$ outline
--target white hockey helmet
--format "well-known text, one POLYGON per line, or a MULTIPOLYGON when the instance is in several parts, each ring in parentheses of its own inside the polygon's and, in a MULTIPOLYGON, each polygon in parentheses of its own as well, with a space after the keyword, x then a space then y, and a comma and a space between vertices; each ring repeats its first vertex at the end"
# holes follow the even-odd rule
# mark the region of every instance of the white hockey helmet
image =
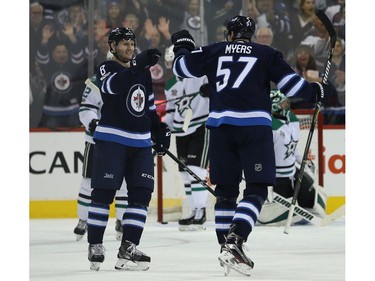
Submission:
POLYGON ((290 102, 288 98, 282 93, 278 90, 271 90, 270 96, 272 104, 272 113, 276 113, 286 117, 289 113, 290 109, 290 102))
POLYGON ((175 58, 173 50, 174 46, 175 45, 171 45, 171 46, 166 48, 165 51, 164 60, 165 66, 167 69, 171 69, 173 64, 174 56, 175 58))

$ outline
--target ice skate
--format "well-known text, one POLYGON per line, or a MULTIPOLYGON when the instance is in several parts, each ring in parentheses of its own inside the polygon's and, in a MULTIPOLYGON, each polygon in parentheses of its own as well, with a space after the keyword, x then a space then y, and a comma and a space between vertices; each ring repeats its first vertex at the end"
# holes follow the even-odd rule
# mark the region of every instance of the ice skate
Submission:
POLYGON ((204 208, 202 208, 197 210, 194 218, 192 224, 193 230, 198 231, 205 230, 206 228, 204 225, 204 224, 206 221, 206 209, 204 208))
POLYGON ((193 212, 188 218, 182 219, 178 221, 179 225, 179 230, 182 231, 191 231, 191 226, 193 222, 195 216, 195 212, 193 212))
POLYGON ((116 222, 115 228, 116 232, 116 238, 119 242, 120 241, 122 240, 123 230, 122 224, 121 220, 117 219, 116 222))
POLYGON ((224 273, 226 277, 229 273, 231 269, 232 269, 244 275, 249 276, 252 269, 253 269, 254 265, 253 261, 247 257, 243 250, 244 245, 243 244, 244 240, 239 236, 233 232, 228 235, 226 242, 222 245, 221 252, 218 258, 220 262, 220 265, 224 267, 224 273))
POLYGON ((119 270, 138 271, 145 271, 149 269, 149 265, 151 260, 151 258, 144 253, 140 251, 137 249, 135 244, 131 242, 127 241, 124 242, 119 249, 118 255, 117 256, 119 259, 115 265, 115 269, 119 270))
POLYGON ((88 248, 88 259, 90 262, 90 269, 93 270, 98 271, 100 267, 101 263, 103 263, 103 262, 105 258, 105 249, 102 244, 90 244, 88 248))
POLYGON ((87 231, 87 221, 86 221, 79 219, 79 221, 77 225, 74 230, 74 234, 76 234, 76 241, 77 241, 81 240, 87 231))

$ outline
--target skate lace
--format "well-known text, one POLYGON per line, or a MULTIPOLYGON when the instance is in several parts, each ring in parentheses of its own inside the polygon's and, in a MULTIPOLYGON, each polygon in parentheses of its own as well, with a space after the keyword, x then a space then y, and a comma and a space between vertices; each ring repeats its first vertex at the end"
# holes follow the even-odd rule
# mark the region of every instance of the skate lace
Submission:
POLYGON ((131 243, 127 249, 128 254, 133 257, 140 257, 145 254, 144 253, 136 248, 136 245, 132 243, 132 245, 131 243))
POLYGON ((77 227, 82 229, 86 227, 86 221, 80 219, 78 223, 77 227))

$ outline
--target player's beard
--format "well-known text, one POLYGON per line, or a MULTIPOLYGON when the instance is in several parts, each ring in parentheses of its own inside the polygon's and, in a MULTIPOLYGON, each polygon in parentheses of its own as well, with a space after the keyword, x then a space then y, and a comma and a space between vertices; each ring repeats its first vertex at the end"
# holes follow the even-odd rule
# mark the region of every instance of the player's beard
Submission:
POLYGON ((126 50, 121 50, 117 48, 116 49, 116 53, 114 55, 121 61, 125 63, 127 63, 133 58, 134 52, 134 48, 132 51, 130 48, 124 49, 126 50))

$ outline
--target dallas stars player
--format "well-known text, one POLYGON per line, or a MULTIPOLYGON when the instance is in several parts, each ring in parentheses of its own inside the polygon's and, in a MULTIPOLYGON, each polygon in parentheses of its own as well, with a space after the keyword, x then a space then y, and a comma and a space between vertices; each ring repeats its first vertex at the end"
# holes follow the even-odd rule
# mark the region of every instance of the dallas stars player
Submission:
MULTIPOLYGON (((209 99, 204 97, 199 94, 202 85, 207 85, 208 81, 206 76, 198 78, 188 78, 178 79, 175 75, 167 82, 165 92, 167 100, 171 100, 166 104, 166 114, 163 120, 168 126, 172 132, 176 137, 177 157, 203 180, 207 177, 208 149, 209 133, 205 126, 209 111, 209 99)), ((207 189, 179 166, 179 170, 184 183, 184 188, 190 210, 189 214, 179 221, 179 231, 188 231, 205 230, 204 224, 206 220, 206 204, 208 193, 207 189)), ((174 56, 173 50, 169 47, 169 52, 165 57, 166 62, 173 62, 174 56)))
MULTIPOLYGON (((276 184, 272 190, 286 198, 292 198, 293 192, 299 170, 297 166, 302 160, 302 156, 296 148, 300 137, 299 121, 296 115, 290 109, 290 103, 287 97, 278 90, 271 90, 272 110, 272 125, 276 166, 276 184)), ((311 159, 305 170, 297 200, 299 206, 303 207, 321 217, 325 215, 326 196, 323 192, 321 187, 314 187, 314 175, 313 173, 314 165, 311 159)), ((284 225, 288 214, 288 210, 276 203, 272 203, 272 192, 269 192, 268 201, 264 204, 261 212, 258 218, 258 223, 269 225, 284 225)), ((293 223, 302 223, 303 221, 297 216, 293 218, 293 223)))

